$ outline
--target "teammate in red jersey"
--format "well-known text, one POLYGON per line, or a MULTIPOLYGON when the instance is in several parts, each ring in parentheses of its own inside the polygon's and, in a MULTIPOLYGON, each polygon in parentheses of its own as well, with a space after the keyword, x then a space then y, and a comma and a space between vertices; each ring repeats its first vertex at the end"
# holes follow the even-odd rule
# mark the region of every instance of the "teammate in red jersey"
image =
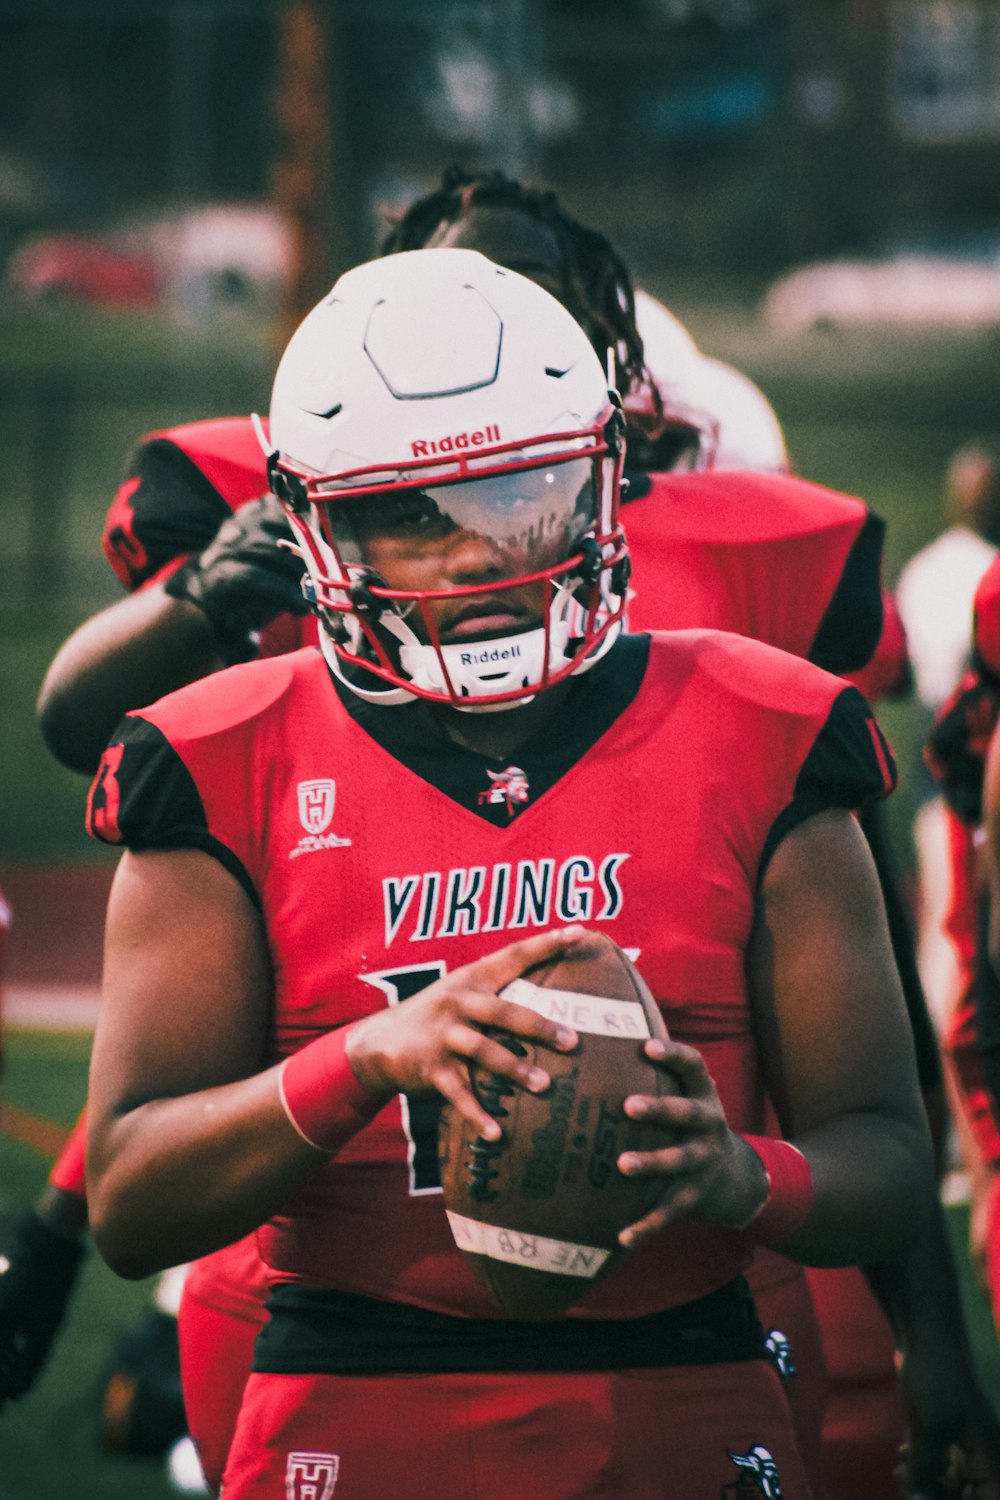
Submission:
POLYGON ((109 910, 107 985, 94 1053, 90 1150, 95 1233, 113 1264, 134 1275, 206 1250, 273 1214, 260 1242, 278 1284, 226 1472, 226 1495, 244 1497, 309 1480, 344 1494, 426 1494, 428 1483, 460 1493, 660 1494, 666 1472, 677 1496, 725 1495, 751 1467, 787 1496, 806 1494, 776 1373, 734 1342, 732 1314, 707 1319, 722 1362, 663 1368, 671 1327, 727 1300, 751 1239, 772 1225, 793 1254, 845 1260, 885 1254, 928 1205, 932 1183, 907 1026, 868 855, 846 808, 887 787, 889 756, 863 699, 832 678, 770 648, 710 633, 618 640, 627 574, 616 510, 620 423, 583 333, 541 289, 462 251, 381 260, 348 275, 295 339, 276 380, 271 429, 281 454, 272 471, 306 553, 324 649, 238 669, 129 718, 93 784, 92 827, 129 844, 109 910), (461 1080, 472 1055, 524 1087, 545 1085, 478 1029, 499 1020, 550 1045, 572 1045, 548 1023, 497 998, 497 986, 565 935, 494 950, 505 935, 578 915, 636 947, 675 1039, 653 1053, 682 1074, 687 1098, 631 1106, 684 1131, 685 1143, 620 1165, 664 1177, 662 1206, 628 1234, 634 1252, 567 1323, 562 1358, 550 1330, 495 1338, 490 1374, 474 1371, 491 1313, 453 1247, 436 1198, 411 1180, 399 1094, 448 1097, 488 1136, 497 1129, 461 1080), (514 815, 477 795, 515 752, 532 794, 514 815), (757 1134, 765 1121, 762 1076, 797 1144, 748 1147, 729 1127, 757 1134), (596 1317, 603 1365, 648 1368, 646 1379, 578 1367, 596 1340, 576 1334, 596 1317), (416 964, 442 976, 408 999, 390 992, 416 964), (435 328, 462 328, 461 342, 423 336, 435 328), (628 1387, 621 1418, 598 1415, 628 1387), (781 1044, 757 1054, 754 1027, 781 1044), (522 1429, 529 1404, 543 1449, 522 1429), (756 1149, 771 1161, 770 1194, 756 1149), (477 1490, 467 1464, 490 1474, 477 1490))
MULTIPOLYGON (((137 451, 136 466, 109 515, 104 544, 122 579, 144 592, 83 629, 62 658, 63 667, 84 666, 78 695, 63 723, 78 736, 96 705, 104 714, 95 745, 119 710, 171 683, 176 672, 196 674, 251 649, 250 630, 281 602, 300 608, 294 560, 272 548, 274 518, 263 504, 247 504, 264 482, 259 447, 247 420, 233 419, 153 434, 137 451), (156 586, 178 566, 177 546, 195 550, 209 543, 206 568, 188 567, 196 590, 205 581, 196 610, 156 586), (122 610, 139 632, 120 652, 110 618, 122 610), (216 547, 212 530, 234 505, 243 505, 238 524, 229 520, 216 547), (172 614, 167 641, 158 636, 162 609, 172 614), (103 651, 111 649, 112 672, 102 676, 103 651), (85 657, 96 646, 96 668, 85 657)), ((790 485, 782 497, 758 481, 742 494, 733 475, 701 492, 701 506, 682 523, 684 562, 665 589, 670 624, 714 623, 756 633, 835 667, 863 659, 877 630, 879 526, 860 504, 814 486, 790 485), (793 571, 802 588, 775 588, 775 578, 793 571), (732 542, 751 515, 743 551, 732 542), (709 522, 699 550, 698 526, 709 522)), ((641 446, 649 463, 685 462, 698 444, 701 459, 778 468, 785 462, 778 428, 759 423, 759 393, 751 410, 742 391, 738 410, 756 416, 749 449, 742 422, 730 423, 728 403, 722 428, 710 409, 718 361, 696 361, 711 378, 677 381, 667 371, 659 407, 635 357, 636 333, 621 315, 632 297, 627 274, 602 237, 568 219, 550 194, 529 193, 497 176, 476 181, 454 177, 405 217, 386 249, 430 237, 442 244, 461 221, 531 273, 546 276, 590 328, 596 346, 614 343, 631 382, 626 404, 635 422, 645 423, 641 446)), ((254 1256, 227 1252, 231 1272, 224 1279, 195 1272, 187 1296, 204 1291, 196 1341, 215 1356, 193 1406, 223 1398, 219 1341, 258 1311, 251 1296, 254 1256)), ((803 1327, 796 1326, 792 1350, 803 1355, 792 1387, 801 1406, 811 1361, 803 1327)), ((695 492, 679 485, 662 496, 672 504, 659 523, 684 518, 695 492)), ((645 332, 652 316, 651 354, 660 353, 659 326, 668 316, 640 295, 645 332)), ((281 649, 296 637, 288 618, 266 628, 265 650, 281 649)), ((197 1357, 188 1360, 188 1390, 195 1371, 209 1368, 197 1357)), ((241 1381, 237 1358, 231 1398, 241 1381)), ((638 479, 631 494, 640 497, 646 482, 638 479)))

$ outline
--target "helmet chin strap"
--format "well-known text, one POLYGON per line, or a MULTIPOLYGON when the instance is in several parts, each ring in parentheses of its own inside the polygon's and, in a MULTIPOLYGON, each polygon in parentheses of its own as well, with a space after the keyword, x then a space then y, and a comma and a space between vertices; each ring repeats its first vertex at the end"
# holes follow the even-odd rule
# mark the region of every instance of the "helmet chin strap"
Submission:
POLYGON ((452 693, 463 701, 452 704, 460 712, 485 713, 517 708, 534 700, 534 692, 507 702, 478 704, 476 697, 526 688, 540 680, 544 667, 546 630, 539 625, 531 630, 491 639, 454 642, 435 647, 417 642, 401 645, 400 662, 402 670, 418 687, 440 693, 449 693, 449 680, 452 693))
MULTIPOLYGON (((527 690, 522 696, 503 702, 477 702, 477 698, 539 685, 545 673, 546 631, 543 625, 505 636, 443 644, 438 647, 421 642, 405 619, 387 612, 379 624, 399 641, 400 670, 418 688, 446 699, 457 712, 473 714, 498 713, 532 703, 538 693, 527 690)), ((366 688, 347 672, 326 628, 320 623, 320 646, 329 666, 340 681, 365 702, 389 706, 411 702, 422 695, 402 687, 366 688)), ((573 597, 562 590, 560 604, 553 612, 549 633, 549 670, 555 672, 569 665, 571 659, 565 652, 571 636, 569 617, 573 597)), ((608 652, 621 631, 616 626, 592 653, 575 664, 573 676, 586 671, 608 652)))

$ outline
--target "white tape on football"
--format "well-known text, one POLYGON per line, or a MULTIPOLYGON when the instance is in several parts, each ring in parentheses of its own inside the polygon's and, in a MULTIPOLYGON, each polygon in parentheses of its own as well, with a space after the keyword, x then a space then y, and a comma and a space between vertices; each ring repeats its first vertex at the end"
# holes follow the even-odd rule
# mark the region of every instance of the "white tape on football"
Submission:
POLYGON ((578 1032, 628 1039, 643 1039, 652 1036, 642 1003, 583 994, 576 992, 538 986, 523 978, 516 978, 500 992, 502 998, 526 1007, 545 1018, 570 1026, 578 1032))
POLYGON ((545 1272, 589 1279, 596 1277, 611 1253, 601 1248, 568 1242, 481 1223, 447 1210, 447 1215, 456 1244, 462 1251, 545 1272))

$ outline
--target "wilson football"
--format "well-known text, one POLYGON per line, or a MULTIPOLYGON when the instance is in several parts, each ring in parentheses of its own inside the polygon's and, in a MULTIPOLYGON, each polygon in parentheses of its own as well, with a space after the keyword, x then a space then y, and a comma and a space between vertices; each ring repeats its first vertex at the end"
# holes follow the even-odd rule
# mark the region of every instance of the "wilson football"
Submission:
POLYGON ((512 1051, 528 1056, 552 1076, 544 1095, 530 1094, 479 1068, 471 1069, 472 1088, 488 1113, 503 1123, 500 1141, 488 1142, 459 1114, 447 1106, 441 1113, 439 1152, 445 1208, 456 1243, 499 1308, 513 1320, 541 1320, 557 1316, 579 1299, 627 1253, 617 1242, 617 1233, 652 1207, 660 1188, 656 1180, 625 1178, 615 1164, 623 1150, 649 1150, 664 1144, 664 1131, 626 1118, 622 1105, 629 1094, 675 1094, 675 1080, 644 1057, 644 1040, 667 1035, 659 1007, 631 959, 608 937, 594 932, 580 945, 532 969, 506 987, 502 996, 572 1026, 579 1034, 579 1045, 569 1054, 530 1045, 510 1035, 496 1033, 512 1051))

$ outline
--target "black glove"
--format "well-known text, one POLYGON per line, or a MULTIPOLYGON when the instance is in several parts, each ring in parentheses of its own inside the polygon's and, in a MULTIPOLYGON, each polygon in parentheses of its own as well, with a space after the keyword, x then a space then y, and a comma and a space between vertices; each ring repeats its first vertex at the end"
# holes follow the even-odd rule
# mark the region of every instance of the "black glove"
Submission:
POLYGON ((30 1390, 43 1367, 64 1317, 85 1253, 84 1241, 63 1236, 46 1227, 32 1209, 16 1222, 0 1253, 0 1403, 23 1396, 30 1390))
POLYGON ((210 619, 223 659, 230 663, 252 659, 256 653, 255 633, 281 613, 306 614, 308 607, 301 588, 304 566, 298 554, 278 542, 293 540, 284 511, 271 495, 242 505, 223 522, 211 543, 177 570, 164 585, 167 595, 194 603, 210 619))

